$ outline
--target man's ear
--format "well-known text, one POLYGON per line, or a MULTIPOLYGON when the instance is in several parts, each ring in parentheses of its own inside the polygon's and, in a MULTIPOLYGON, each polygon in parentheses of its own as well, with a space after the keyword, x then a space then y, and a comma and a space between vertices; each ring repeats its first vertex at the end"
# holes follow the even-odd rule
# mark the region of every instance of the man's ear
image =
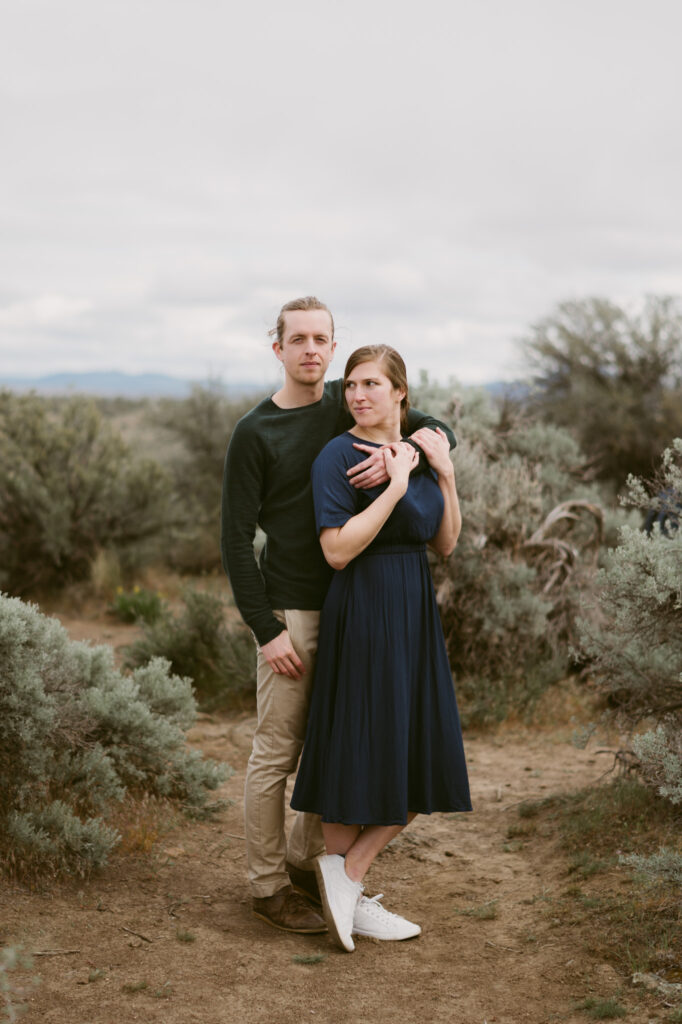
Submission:
POLYGON ((272 349, 277 358, 282 362, 282 347, 278 339, 272 343, 272 349))

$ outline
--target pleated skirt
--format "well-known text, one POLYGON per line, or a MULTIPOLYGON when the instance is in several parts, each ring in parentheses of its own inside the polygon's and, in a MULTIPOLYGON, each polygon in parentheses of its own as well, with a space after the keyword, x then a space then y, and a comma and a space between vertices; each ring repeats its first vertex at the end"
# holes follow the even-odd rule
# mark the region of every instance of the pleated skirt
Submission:
POLYGON ((421 545, 393 545, 370 549, 334 575, 321 615, 315 676, 305 743, 291 803, 295 809, 318 813, 326 823, 404 825, 409 812, 471 811, 469 786, 456 698, 425 548, 421 545))

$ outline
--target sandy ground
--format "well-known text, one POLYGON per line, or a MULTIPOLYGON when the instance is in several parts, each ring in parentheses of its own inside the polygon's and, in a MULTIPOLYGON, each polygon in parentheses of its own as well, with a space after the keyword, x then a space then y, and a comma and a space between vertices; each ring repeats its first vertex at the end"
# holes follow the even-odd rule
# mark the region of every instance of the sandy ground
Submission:
MULTIPOLYGON (((417 819, 379 858, 367 879, 368 894, 385 893, 385 905, 422 924, 423 934, 411 942, 387 943, 358 939, 354 954, 339 952, 326 935, 298 936, 277 931, 253 916, 246 882, 241 797, 254 720, 246 716, 202 716, 189 736, 192 744, 236 769, 219 794, 231 803, 210 822, 190 822, 173 815, 143 814, 127 826, 126 849, 117 853, 103 872, 86 882, 62 884, 35 891, 5 884, 0 888, 0 943, 21 943, 34 954, 34 970, 41 982, 29 996, 26 1020, 50 1024, 243 1024, 443 1022, 449 1024, 584 1022, 589 1018, 575 1006, 589 996, 604 998, 618 993, 636 1024, 660 1018, 610 965, 589 959, 580 931, 551 918, 551 897, 569 886, 565 861, 550 839, 525 844, 510 842, 506 830, 519 822, 517 807, 521 801, 581 787, 595 780, 606 766, 593 750, 577 750, 570 744, 570 727, 504 730, 499 733, 465 737, 475 811, 468 815, 436 815, 417 819)), ((130 637, 98 635, 87 624, 73 634, 118 643, 130 637)))

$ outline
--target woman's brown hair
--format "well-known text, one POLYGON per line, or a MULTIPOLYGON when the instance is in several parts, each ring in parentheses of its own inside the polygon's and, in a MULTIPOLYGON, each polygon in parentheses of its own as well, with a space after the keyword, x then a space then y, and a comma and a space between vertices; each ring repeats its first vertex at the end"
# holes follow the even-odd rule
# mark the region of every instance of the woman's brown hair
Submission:
POLYGON ((368 345, 356 349, 349 357, 344 370, 344 393, 347 379, 354 368, 361 363, 370 362, 378 362, 394 388, 404 391, 404 396, 401 402, 401 415, 400 426, 403 433, 407 431, 407 416, 410 405, 408 395, 408 385, 406 368, 403 359, 395 349, 388 345, 368 345))

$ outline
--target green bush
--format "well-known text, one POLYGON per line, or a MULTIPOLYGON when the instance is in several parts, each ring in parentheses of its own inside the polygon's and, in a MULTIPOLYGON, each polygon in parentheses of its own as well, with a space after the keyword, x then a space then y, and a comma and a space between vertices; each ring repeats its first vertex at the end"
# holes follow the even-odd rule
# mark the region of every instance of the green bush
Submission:
POLYGON ((534 326, 524 348, 535 374, 535 388, 529 398, 530 405, 547 421, 572 430, 600 476, 622 486, 628 473, 647 474, 671 438, 682 431, 682 308, 678 299, 650 296, 636 315, 601 297, 561 303, 552 313, 534 326))
POLYGON ((101 549, 114 549, 125 567, 137 564, 159 552, 169 512, 170 481, 155 461, 136 459, 123 441, 102 419, 93 403, 80 397, 55 405, 33 395, 16 395, 5 390, 0 393, 0 587, 19 596, 88 578, 92 561, 101 549))
MULTIPOLYGON (((656 526, 650 535, 624 526, 619 547, 611 552, 608 566, 598 574, 596 593, 600 617, 581 623, 581 651, 594 677, 595 686, 606 698, 610 714, 623 729, 630 731, 644 723, 649 729, 632 740, 642 779, 675 804, 682 802, 682 594, 682 529, 666 535, 656 526)), ((682 439, 676 439, 664 454, 662 471, 652 490, 682 495, 682 439)), ((664 850, 648 859, 651 876, 670 880, 682 878, 682 850, 664 850)), ((626 502, 644 511, 657 501, 640 479, 630 478, 626 502)), ((639 871, 646 871, 647 857, 632 862, 639 871)))
POLYGON ((0 995, 3 1004, 3 1019, 9 1022, 18 1021, 28 1007, 24 1001, 32 988, 38 984, 39 979, 34 975, 27 980, 23 979, 19 980, 12 976, 12 972, 29 970, 33 965, 32 958, 19 947, 15 946, 8 946, 0 949, 0 995))
POLYGON ((620 862, 629 866, 640 876, 646 885, 662 883, 672 888, 678 888, 682 891, 682 853, 667 847, 661 847, 657 853, 646 856, 632 854, 620 856, 620 862))
POLYGON ((153 415, 153 423, 164 430, 171 444, 165 446, 170 453, 169 466, 174 482, 175 495, 182 525, 176 529, 173 542, 167 549, 166 560, 172 567, 184 572, 196 573, 220 568, 219 529, 223 466, 228 443, 237 420, 255 404, 254 397, 230 401, 217 383, 210 386, 195 386, 187 400, 165 399, 159 403, 153 415))
POLYGON ((619 1004, 615 998, 599 999, 593 997, 589 997, 578 1004, 577 1009, 585 1010, 591 1018, 599 1020, 622 1018, 627 1016, 627 1012, 626 1008, 619 1004))
POLYGON ((433 570, 442 621, 465 723, 496 722, 513 711, 526 713, 550 684, 564 677, 570 666, 569 644, 575 637, 575 619, 580 598, 591 585, 604 535, 612 529, 610 518, 605 518, 596 487, 583 479, 584 459, 575 441, 562 429, 534 421, 494 402, 481 391, 446 392, 423 381, 414 396, 415 404, 445 418, 449 412, 457 416, 454 426, 459 442, 453 457, 464 523, 455 553, 448 561, 436 560, 433 570))
MULTIPOLYGON (((656 527, 650 536, 640 530, 622 527, 619 546, 610 552, 608 564, 599 574, 596 581, 596 594, 600 616, 599 620, 581 622, 581 649, 590 666, 597 686, 607 698, 621 724, 631 727, 644 720, 660 723, 664 730, 679 733, 682 722, 682 536, 682 529, 667 537, 656 527)), ((665 455, 662 485, 682 494, 682 439, 677 439, 665 455)), ((626 501, 644 510, 654 501, 640 480, 632 478, 626 501)))
POLYGON ((158 658, 127 676, 115 668, 111 648, 71 642, 61 624, 18 599, 0 595, 0 863, 7 871, 22 875, 51 871, 83 873, 104 863, 120 836, 104 821, 109 808, 127 794, 151 794, 179 801, 185 809, 198 814, 206 809, 208 791, 216 788, 230 770, 187 749, 184 732, 193 722, 196 709, 189 680, 170 675, 168 663, 158 658))
POLYGON ((150 624, 156 622, 162 613, 163 605, 160 593, 136 586, 130 591, 126 591, 118 587, 110 607, 110 612, 123 622, 130 623, 140 620, 150 624))
POLYGON ((161 657, 166 659, 175 673, 192 678, 202 708, 209 709, 229 705, 238 699, 255 692, 255 646, 249 630, 240 623, 228 627, 226 620, 226 606, 222 600, 206 592, 187 590, 183 596, 184 608, 176 615, 166 607, 156 622, 145 626, 143 637, 128 648, 127 662, 131 666, 144 665, 154 658, 161 657))

